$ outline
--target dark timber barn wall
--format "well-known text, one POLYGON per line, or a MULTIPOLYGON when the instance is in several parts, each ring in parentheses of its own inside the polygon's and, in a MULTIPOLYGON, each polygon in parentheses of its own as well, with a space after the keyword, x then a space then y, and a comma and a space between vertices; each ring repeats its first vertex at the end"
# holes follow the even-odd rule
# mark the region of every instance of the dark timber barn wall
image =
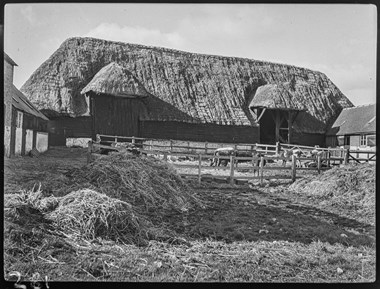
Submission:
POLYGON ((145 110, 143 102, 138 99, 130 99, 118 97, 114 97, 107 95, 95 95, 93 93, 90 99, 91 111, 93 116, 93 125, 92 129, 94 138, 96 134, 101 134, 123 136, 134 136, 139 137, 142 135, 139 131, 139 117, 145 110))
POLYGON ((66 146, 66 138, 92 138, 92 122, 91 117, 87 116, 79 117, 74 118, 66 116, 60 117, 51 117, 48 123, 49 141, 49 146, 66 146))
POLYGON ((292 138, 292 144, 296 144, 308 146, 313 146, 318 145, 322 147, 325 147, 325 134, 309 133, 300 133, 294 132, 292 138))
POLYGON ((259 132, 257 127, 250 126, 228 125, 224 125, 200 123, 190 123, 170 121, 149 121, 145 120, 140 122, 141 137, 161 139, 172 139, 194 141, 222 142, 231 143, 254 143, 259 142, 259 132))

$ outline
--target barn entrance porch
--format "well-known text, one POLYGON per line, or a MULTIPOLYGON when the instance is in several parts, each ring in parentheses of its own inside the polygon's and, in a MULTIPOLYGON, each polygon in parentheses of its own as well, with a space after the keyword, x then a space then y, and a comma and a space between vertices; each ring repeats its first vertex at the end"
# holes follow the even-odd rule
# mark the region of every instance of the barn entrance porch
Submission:
POLYGON ((294 121, 299 111, 295 110, 273 109, 269 109, 265 107, 251 107, 252 110, 256 116, 256 121, 258 122, 260 129, 260 133, 259 138, 261 143, 275 144, 276 142, 287 143, 292 143, 293 125, 294 121))

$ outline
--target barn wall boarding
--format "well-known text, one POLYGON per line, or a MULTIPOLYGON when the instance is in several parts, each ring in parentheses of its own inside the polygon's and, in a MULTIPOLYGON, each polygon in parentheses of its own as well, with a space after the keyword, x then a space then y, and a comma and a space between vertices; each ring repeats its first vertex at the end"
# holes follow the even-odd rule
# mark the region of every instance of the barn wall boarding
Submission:
POLYGON ((88 116, 78 117, 74 118, 66 116, 67 117, 59 117, 51 118, 48 124, 49 140, 49 146, 66 146, 66 138, 91 138, 92 134, 92 118, 88 116))
POLYGON ((293 132, 292 140, 292 144, 297 144, 301 145, 310 146, 318 145, 322 147, 326 146, 326 139, 325 134, 302 133, 299 132, 293 132))
POLYGON ((93 137, 97 134, 128 136, 141 136, 139 129, 139 117, 145 110, 143 102, 138 99, 131 99, 118 97, 114 97, 109 95, 96 95, 92 94, 90 99, 91 111, 93 118, 93 137))
POLYGON ((141 137, 159 139, 170 139, 194 141, 222 142, 231 143, 254 143, 259 142, 259 134, 258 127, 235 125, 223 125, 199 123, 190 123, 170 121, 154 121, 146 120, 140 122, 141 137))

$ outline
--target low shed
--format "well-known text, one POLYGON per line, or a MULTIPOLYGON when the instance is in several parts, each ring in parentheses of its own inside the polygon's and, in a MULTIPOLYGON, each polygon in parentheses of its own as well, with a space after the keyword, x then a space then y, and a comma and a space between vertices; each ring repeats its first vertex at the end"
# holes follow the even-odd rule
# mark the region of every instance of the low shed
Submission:
POLYGON ((329 130, 326 135, 326 144, 331 147, 342 146, 349 148, 353 148, 368 147, 375 148, 376 144, 376 104, 370 104, 349 108, 343 109, 338 117, 329 130))

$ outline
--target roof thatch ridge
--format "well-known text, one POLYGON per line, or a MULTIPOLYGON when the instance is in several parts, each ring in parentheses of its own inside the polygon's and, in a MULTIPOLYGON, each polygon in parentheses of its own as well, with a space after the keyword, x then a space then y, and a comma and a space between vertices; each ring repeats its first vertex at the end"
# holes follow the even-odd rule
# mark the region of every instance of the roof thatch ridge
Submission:
POLYGON ((90 91, 92 91, 98 94, 107 94, 122 97, 132 96, 145 97, 149 96, 148 92, 138 79, 127 69, 121 65, 115 62, 111 62, 99 70, 88 84, 81 90, 81 94, 84 94, 90 91))
POLYGON ((192 52, 176 49, 164 47, 144 45, 135 43, 124 42, 120 41, 114 41, 97 38, 91 37, 70 37, 61 44, 59 48, 64 48, 69 42, 73 41, 84 40, 88 40, 97 41, 109 44, 129 45, 137 48, 153 50, 161 50, 164 52, 168 52, 189 55, 208 57, 219 59, 226 59, 246 61, 252 61, 266 65, 274 65, 281 66, 289 68, 294 68, 303 70, 307 72, 318 73, 323 74, 321 75, 326 76, 325 74, 319 71, 299 66, 292 65, 284 63, 274 62, 244 57, 239 57, 229 56, 210 54, 204 53, 192 52))

